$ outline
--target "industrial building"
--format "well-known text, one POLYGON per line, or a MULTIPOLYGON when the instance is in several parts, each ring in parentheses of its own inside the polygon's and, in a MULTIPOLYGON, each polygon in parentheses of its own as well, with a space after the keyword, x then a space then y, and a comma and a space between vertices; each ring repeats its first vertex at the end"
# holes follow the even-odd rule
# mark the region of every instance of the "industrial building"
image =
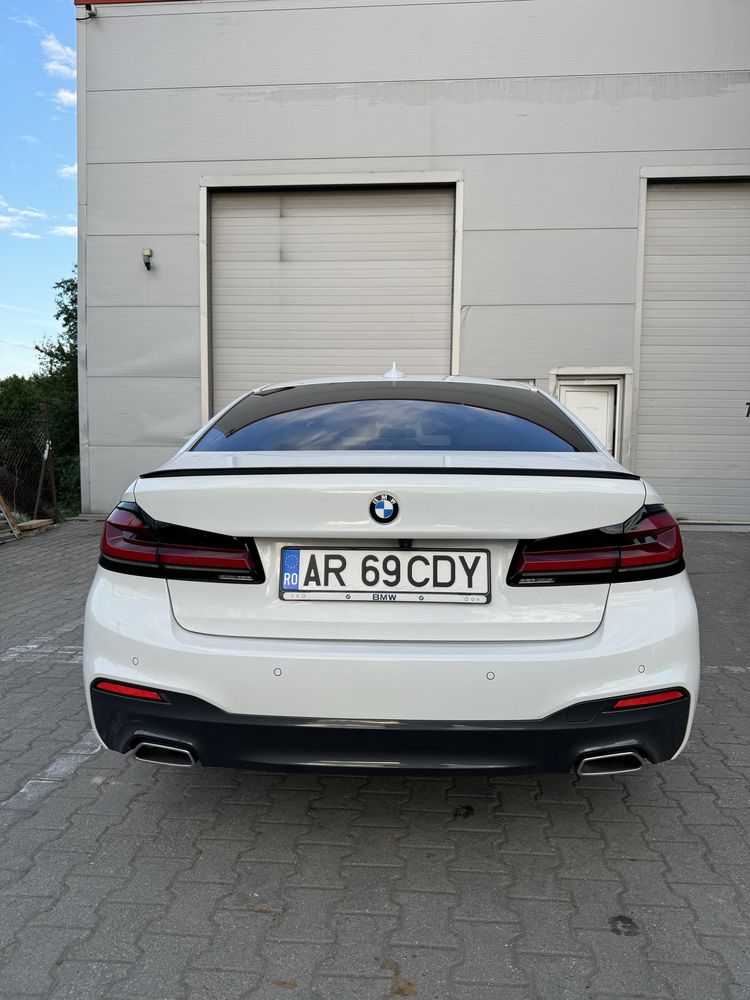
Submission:
POLYGON ((584 419, 623 463, 653 482, 678 517, 699 522, 750 523, 750 3, 736 0, 413 0, 104 0, 88 5, 75 1, 78 26, 80 341, 83 510, 106 512, 133 478, 165 461, 210 414, 255 385, 281 379, 384 372, 394 360, 407 374, 450 373, 525 380, 556 394, 584 419))

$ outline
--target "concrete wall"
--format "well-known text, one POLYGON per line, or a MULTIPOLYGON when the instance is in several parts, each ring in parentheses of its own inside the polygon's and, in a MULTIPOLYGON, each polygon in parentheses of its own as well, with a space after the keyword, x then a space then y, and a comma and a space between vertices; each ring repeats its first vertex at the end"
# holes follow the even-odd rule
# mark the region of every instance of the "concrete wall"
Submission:
POLYGON ((202 1, 99 5, 97 18, 79 21, 80 198, 81 208, 82 461, 85 509, 107 510, 130 479, 167 458, 200 423, 198 194, 201 175, 440 170, 462 171, 465 185, 461 349, 461 373, 546 379, 552 366, 632 366, 640 168, 651 165, 728 164, 750 161, 750 2, 723 0, 500 0, 496 2, 356 3, 332 7, 329 0, 209 0, 202 1), (144 245, 154 249, 154 269, 147 274, 139 255, 144 245))

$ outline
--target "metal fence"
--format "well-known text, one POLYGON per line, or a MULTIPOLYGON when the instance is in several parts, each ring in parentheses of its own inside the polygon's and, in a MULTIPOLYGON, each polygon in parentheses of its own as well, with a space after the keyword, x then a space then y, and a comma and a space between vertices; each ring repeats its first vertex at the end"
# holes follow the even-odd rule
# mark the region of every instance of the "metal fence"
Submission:
POLYGON ((26 521, 41 518, 52 518, 59 520, 54 463, 49 427, 49 420, 46 406, 32 408, 6 409, 0 411, 0 494, 17 521, 26 521))

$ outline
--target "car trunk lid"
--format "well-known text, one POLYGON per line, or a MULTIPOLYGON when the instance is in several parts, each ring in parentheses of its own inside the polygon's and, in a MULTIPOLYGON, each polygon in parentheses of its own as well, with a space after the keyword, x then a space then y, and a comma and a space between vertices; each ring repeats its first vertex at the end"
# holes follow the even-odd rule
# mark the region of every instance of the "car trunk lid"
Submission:
POLYGON ((645 485, 604 454, 447 454, 403 453, 348 453, 223 455, 187 453, 135 484, 136 502, 155 520, 255 540, 266 577, 262 585, 169 580, 174 616, 185 629, 205 633, 262 638, 481 641, 513 641, 574 638, 592 633, 601 622, 609 589, 607 583, 527 589, 508 586, 506 576, 518 540, 565 534, 622 522, 640 508, 645 498, 645 485), (411 547, 416 550, 489 551, 491 594, 490 603, 397 603, 321 601, 283 601, 278 593, 283 548, 311 546, 330 549, 411 547), (384 492, 398 500, 399 514, 391 524, 376 523, 370 513, 372 498, 384 492))

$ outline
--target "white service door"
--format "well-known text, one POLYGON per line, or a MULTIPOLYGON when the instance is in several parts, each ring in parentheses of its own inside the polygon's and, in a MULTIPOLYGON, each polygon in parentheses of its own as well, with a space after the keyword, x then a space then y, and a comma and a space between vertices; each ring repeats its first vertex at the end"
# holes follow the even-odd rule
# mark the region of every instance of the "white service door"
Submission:
POLYGON ((614 455, 615 441, 616 390, 615 384, 571 384, 561 383, 559 387, 558 394, 561 402, 569 409, 591 430, 610 453, 614 455))
POLYGON ((711 182, 649 183, 647 203, 636 470, 656 487, 675 516, 699 521, 750 522, 750 275, 750 181, 711 182))
POLYGON ((285 379, 384 373, 394 362, 407 374, 450 374, 454 232, 454 189, 450 187, 400 187, 390 188, 300 189, 213 193, 211 200, 211 346, 213 412, 257 385, 285 379))

